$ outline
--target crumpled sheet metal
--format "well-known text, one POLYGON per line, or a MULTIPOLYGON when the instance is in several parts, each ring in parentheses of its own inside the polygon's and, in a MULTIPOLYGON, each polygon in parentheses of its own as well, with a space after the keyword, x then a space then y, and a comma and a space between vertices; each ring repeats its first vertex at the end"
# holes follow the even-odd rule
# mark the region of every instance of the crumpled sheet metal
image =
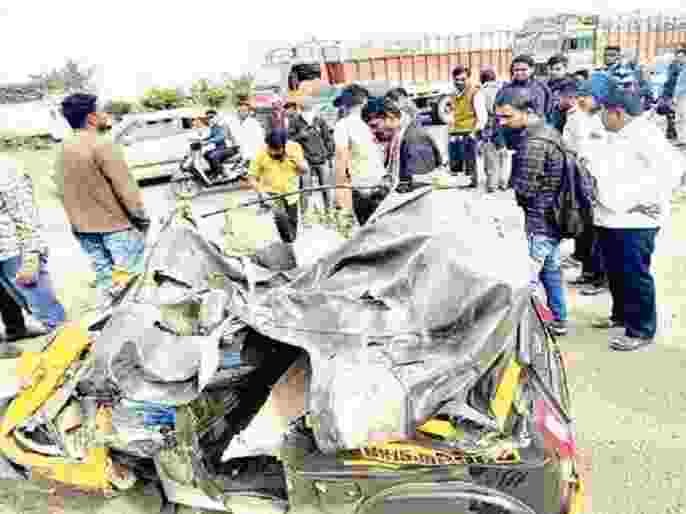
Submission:
POLYGON ((304 348, 312 358, 313 378, 310 404, 318 444, 324 452, 347 447, 361 435, 354 436, 346 429, 335 400, 343 392, 335 377, 355 362, 360 374, 373 371, 358 356, 369 343, 378 344, 386 356, 386 372, 395 377, 407 392, 408 414, 396 417, 399 433, 440 411, 453 411, 466 402, 468 391, 515 340, 512 335, 523 312, 530 307, 528 250, 521 234, 501 235, 495 224, 470 213, 468 196, 458 191, 420 191, 410 195, 391 196, 384 202, 372 223, 362 228, 345 244, 285 286, 267 291, 257 302, 244 306, 243 313, 255 329, 271 338, 304 348))
MULTIPOLYGON (((254 262, 249 263, 247 270, 245 260, 224 257, 214 244, 204 239, 201 233, 189 223, 174 221, 164 227, 147 253, 145 271, 148 279, 139 281, 129 296, 130 300, 116 308, 94 344, 96 358, 95 387, 100 390, 107 390, 108 382, 113 382, 126 397, 141 401, 148 401, 172 405, 182 405, 194 400, 202 390, 197 380, 202 362, 215 362, 208 352, 218 352, 218 340, 213 343, 204 338, 189 336, 179 336, 164 332, 154 325, 159 322, 164 322, 165 310, 183 311, 183 307, 198 301, 198 294, 213 288, 212 277, 219 275, 227 277, 225 290, 240 303, 249 290, 257 292, 287 282, 291 277, 283 272, 267 269, 254 262), (174 279, 159 286, 149 279, 156 270, 174 279)), ((207 365, 204 374, 203 386, 207 383, 207 365)))
POLYGON ((165 332, 154 326, 155 322, 160 320, 161 314, 156 307, 144 304, 128 304, 115 311, 109 324, 104 328, 97 341, 99 369, 106 371, 99 378, 98 389, 105 389, 110 380, 126 398, 138 401, 146 401, 175 406, 186 404, 197 398, 201 391, 198 381, 198 374, 203 360, 213 358, 202 355, 206 352, 218 352, 219 341, 217 337, 179 336, 165 332))
MULTIPOLYGON (((459 413, 471 388, 505 350, 515 343, 512 334, 529 304, 529 261, 525 238, 514 222, 509 231, 473 203, 473 196, 459 190, 433 191, 429 188, 405 195, 390 195, 368 225, 358 230, 353 237, 309 268, 295 273, 271 271, 254 263, 246 268, 244 259, 226 258, 191 225, 172 225, 162 232, 147 262, 147 273, 158 269, 198 290, 208 287, 207 275, 218 272, 230 278, 226 288, 235 289, 230 310, 257 331, 269 337, 305 349, 310 355, 313 371, 310 408, 316 427, 315 434, 322 450, 329 451, 348 446, 355 437, 341 420, 340 401, 344 380, 339 380, 352 363, 364 371, 366 363, 357 355, 370 343, 378 344, 386 357, 368 368, 369 372, 385 367, 384 376, 397 382, 406 395, 406 413, 395 417, 399 433, 437 412, 459 413)), ((118 308, 96 343, 98 353, 104 352, 110 374, 130 398, 179 406, 196 398, 199 392, 197 376, 181 382, 154 382, 141 371, 140 349, 162 344, 158 337, 141 337, 155 316, 150 306, 131 304, 118 308)), ((156 285, 141 280, 133 300, 163 306, 155 296, 156 285)), ((192 373, 192 365, 173 376, 158 370, 157 379, 184 378, 192 373)))

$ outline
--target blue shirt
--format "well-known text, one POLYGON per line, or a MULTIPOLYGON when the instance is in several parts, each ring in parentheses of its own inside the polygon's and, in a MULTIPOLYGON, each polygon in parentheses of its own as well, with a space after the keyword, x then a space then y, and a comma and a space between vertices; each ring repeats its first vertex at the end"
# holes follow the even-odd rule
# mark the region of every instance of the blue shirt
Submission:
POLYGON ((205 140, 206 143, 211 143, 215 145, 217 149, 222 149, 226 147, 226 133, 223 127, 219 125, 214 126, 210 127, 210 132, 209 136, 205 140))

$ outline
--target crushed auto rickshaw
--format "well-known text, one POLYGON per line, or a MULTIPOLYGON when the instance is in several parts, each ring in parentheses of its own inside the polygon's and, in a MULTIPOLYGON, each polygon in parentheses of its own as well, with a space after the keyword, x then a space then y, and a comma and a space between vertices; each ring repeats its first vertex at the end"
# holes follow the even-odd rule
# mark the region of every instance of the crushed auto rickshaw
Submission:
POLYGON ((357 228, 314 261, 306 258, 308 230, 300 232, 301 246, 275 244, 258 252, 230 251, 203 235, 197 216, 188 206, 174 212, 157 232, 147 254, 144 274, 134 277, 117 302, 94 319, 64 326, 40 353, 24 353, 17 359, 18 392, 7 408, 0 426, 0 473, 14 481, 42 476, 78 489, 110 495, 125 492, 140 480, 159 484, 165 513, 178 505, 248 514, 259 505, 281 512, 401 513, 581 513, 583 496, 565 368, 556 342, 547 330, 529 290, 527 253, 513 251, 520 231, 475 209, 463 192, 425 187, 406 194, 390 194, 366 226, 357 228), (291 253, 291 259, 270 259, 268 253, 291 253))

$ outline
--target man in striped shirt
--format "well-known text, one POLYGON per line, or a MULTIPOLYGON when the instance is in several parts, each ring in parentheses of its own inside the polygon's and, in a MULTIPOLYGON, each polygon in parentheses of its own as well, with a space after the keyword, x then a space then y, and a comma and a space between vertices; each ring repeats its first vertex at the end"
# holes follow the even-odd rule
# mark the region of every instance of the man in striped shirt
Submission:
POLYGON ((39 216, 34 202, 33 187, 30 178, 22 172, 16 162, 4 158, 0 163, 0 287, 2 291, 0 298, 3 304, 2 316, 6 326, 6 340, 15 340, 41 334, 28 329, 21 313, 21 306, 29 311, 43 326, 39 332, 47 333, 58 327, 65 319, 65 311, 56 296, 47 269, 47 247, 41 238, 39 216), (12 303, 8 302, 11 297, 12 303))

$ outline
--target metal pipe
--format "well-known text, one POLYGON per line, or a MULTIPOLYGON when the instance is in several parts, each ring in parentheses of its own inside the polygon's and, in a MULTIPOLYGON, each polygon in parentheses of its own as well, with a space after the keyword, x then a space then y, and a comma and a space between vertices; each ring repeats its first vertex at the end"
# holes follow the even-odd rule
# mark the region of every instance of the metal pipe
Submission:
POLYGON ((335 186, 318 186, 298 189, 297 191, 267 197, 242 203, 236 206, 222 209, 203 214, 199 217, 205 218, 225 213, 230 211, 261 204, 267 201, 276 201, 291 196, 304 193, 312 192, 316 192, 328 190, 339 189, 355 190, 376 189, 381 186, 354 186, 337 185, 335 186))

